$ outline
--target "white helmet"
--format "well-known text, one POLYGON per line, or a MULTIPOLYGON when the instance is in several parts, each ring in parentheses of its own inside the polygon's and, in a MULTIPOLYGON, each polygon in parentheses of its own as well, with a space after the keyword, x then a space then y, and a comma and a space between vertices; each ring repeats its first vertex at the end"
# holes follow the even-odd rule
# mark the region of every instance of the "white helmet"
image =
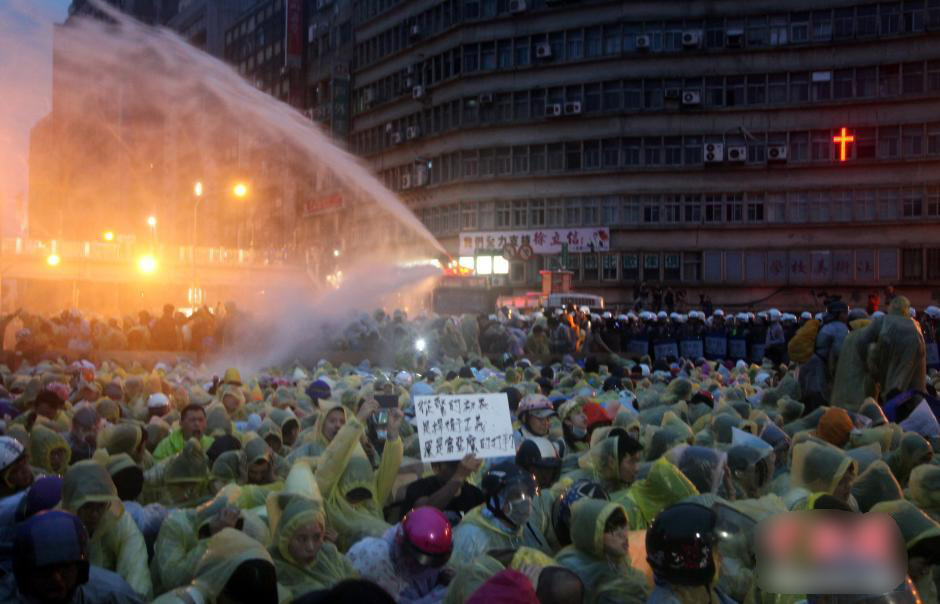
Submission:
POLYGON ((602 313, 601 317, 606 320, 607 319, 611 319, 613 316, 611 312, 609 311, 604 311, 606 312, 602 313))
POLYGON ((736 314, 735 318, 740 321, 745 322, 749 321, 749 317, 748 313, 744 312, 740 312, 736 314))
POLYGON ((686 323, 688 319, 688 316, 681 314, 677 314, 676 320, 680 323, 686 323))
POLYGON ((656 318, 660 320, 668 318, 668 314, 664 311, 659 311, 656 316, 656 318))
POLYGON ((928 316, 934 319, 940 318, 940 308, 932 305, 927 307, 924 311, 928 316))
POLYGON ((815 319, 819 321, 823 321, 825 317, 825 313, 820 312, 815 315, 815 319))
POLYGON ((617 320, 620 321, 628 321, 629 319, 629 317, 627 315, 621 314, 617 316, 617 320))
POLYGON ((586 314, 590 314, 590 309, 588 306, 584 305, 579 308, 580 312, 586 314))
POLYGON ((809 320, 813 318, 812 314, 808 311, 803 311, 799 317, 803 320, 809 320))
POLYGON ((916 318, 917 314, 916 310, 914 307, 910 307, 909 310, 909 314, 911 318, 916 318))
POLYGON ((0 473, 6 470, 25 454, 25 448, 20 442, 11 437, 5 436, 0 436, 0 473))
POLYGON ((719 308, 714 311, 713 315, 717 317, 724 317, 725 315, 724 311, 723 310, 719 308))
POLYGON ((773 308, 766 312, 766 316, 772 321, 779 321, 782 317, 781 313, 777 308, 773 308))

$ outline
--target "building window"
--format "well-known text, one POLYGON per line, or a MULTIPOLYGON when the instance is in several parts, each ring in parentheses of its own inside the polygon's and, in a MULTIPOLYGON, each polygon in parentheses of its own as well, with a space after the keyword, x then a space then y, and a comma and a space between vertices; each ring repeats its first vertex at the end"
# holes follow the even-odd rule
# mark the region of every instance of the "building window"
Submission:
POLYGON ((605 226, 610 226, 619 224, 619 216, 620 198, 616 196, 611 196, 604 199, 601 208, 601 224, 605 226))
POLYGON ((898 95, 900 88, 899 78, 900 74, 900 69, 898 65, 883 65, 878 67, 879 81, 879 96, 884 97, 892 97, 898 95))
POLYGON ((767 221, 773 223, 781 223, 786 221, 786 194, 782 192, 771 192, 767 194, 766 208, 767 214, 767 221))
POLYGON ((725 101, 727 106, 737 106, 744 105, 746 100, 745 95, 745 77, 741 76, 731 76, 726 79, 726 96, 725 101))
POLYGON ((608 281, 613 281, 618 279, 618 270, 619 258, 617 254, 606 254, 602 256, 602 279, 608 281))
POLYGON ((706 223, 718 223, 723 220, 722 209, 722 198, 720 194, 706 194, 704 197, 704 218, 706 223))
POLYGON ((900 27, 900 2, 884 3, 879 5, 880 26, 880 33, 883 35, 890 35, 899 33, 900 27))
POLYGON ((637 138, 624 138, 622 147, 623 155, 623 163, 627 166, 631 166, 640 165, 641 161, 641 152, 642 146, 641 139, 637 138))
POLYGON ((527 200, 516 200, 512 202, 512 226, 516 228, 523 228, 528 226, 528 204, 527 200))
POLYGON ((831 192, 832 217, 834 221, 843 222, 851 221, 852 217, 852 192, 848 190, 839 190, 831 192))
POLYGON ((940 91, 940 60, 932 60, 927 62, 926 83, 928 93, 929 92, 935 92, 940 91))
POLYGON ((859 128, 854 131, 855 140, 854 151, 856 159, 875 159, 877 146, 876 128, 859 128))
POLYGON ((805 72, 800 73, 790 73, 790 102, 805 102, 809 100, 809 74, 805 72))
POLYGON ((600 141, 596 140, 584 141, 583 160, 583 166, 585 170, 590 170, 600 168, 601 163, 600 141))
POLYGON ((704 101, 706 105, 713 107, 719 107, 724 106, 724 79, 721 77, 708 77, 706 80, 705 97, 704 101))
POLYGON ((766 103, 767 97, 767 90, 766 79, 764 74, 752 75, 747 77, 747 102, 751 105, 762 104, 766 103))
POLYGON ((902 127, 902 153, 905 158, 919 157, 923 155, 924 150, 923 145, 924 130, 922 125, 910 125, 902 127))
POLYGON ((621 280, 626 281, 638 281, 639 277, 639 259, 637 254, 622 254, 622 264, 621 262, 622 270, 621 280))
POLYGON ((664 161, 665 165, 682 165, 682 137, 665 137, 664 142, 664 161))
POLYGON ((627 195, 622 199, 621 213, 622 223, 631 225, 634 224, 639 224, 641 221, 641 209, 642 205, 640 197, 637 195, 627 195))
POLYGON ((581 144, 578 142, 569 142, 565 144, 565 170, 570 172, 575 171, 580 171, 582 168, 582 155, 581 144))
POLYGON ((880 159, 895 159, 899 157, 899 128, 895 126, 878 127, 878 155, 880 159))
POLYGON ((787 89, 788 85, 787 78, 787 73, 781 74, 772 74, 768 76, 768 102, 772 104, 781 104, 787 102, 787 89))
POLYGON ((801 43, 809 40, 809 13, 805 12, 800 13, 794 13, 791 17, 791 23, 790 38, 793 43, 801 43))
POLYGON ((854 37, 854 7, 840 8, 835 10, 833 33, 835 39, 848 39, 854 37))
POLYGON ((700 252, 684 252, 682 255, 682 281, 690 283, 696 283, 701 281, 701 272, 702 258, 700 252))
POLYGON ((857 36, 861 37, 876 36, 878 33, 877 4, 870 4, 856 7, 856 30, 857 36))
POLYGON ((827 41, 832 39, 833 28, 832 27, 832 14, 831 10, 823 10, 813 12, 813 41, 827 41))
POLYGON ((577 60, 582 58, 583 54, 583 49, 582 30, 567 30, 567 60, 577 60))
POLYGON ((643 254, 643 278, 647 280, 660 280, 660 255, 658 254, 643 254))
POLYGON ((684 163, 687 165, 697 165, 702 164, 703 160, 702 155, 703 151, 702 147, 703 147, 702 137, 696 136, 686 136, 684 139, 684 163))
POLYGON ((575 226, 581 226, 581 207, 579 199, 570 199, 565 202, 565 220, 564 225, 568 227, 575 226))
POLYGON ((472 179, 478 177, 478 165, 479 167, 476 151, 464 151, 462 154, 463 176, 466 179, 472 179))
POLYGON ((902 90, 904 94, 916 94, 923 93, 925 88, 924 81, 924 62, 903 63, 902 70, 902 90))
POLYGON ((668 253, 668 252, 663 255, 663 279, 667 281, 679 281, 681 277, 681 257, 680 253, 668 253))
POLYGON ((506 201, 500 201, 496 203, 496 228, 507 228, 511 226, 511 215, 510 202, 506 201))
POLYGON ((877 68, 873 67, 860 67, 855 69, 855 96, 858 98, 871 98, 877 95, 877 68))
POLYGON ((901 250, 901 263, 902 279, 906 281, 920 281, 923 277, 923 253, 921 249, 917 248, 906 248, 901 250))
POLYGON ((643 195, 643 222, 649 224, 656 224, 660 222, 660 213, 659 196, 655 195, 643 195))
POLYGON ((537 145, 529 145, 529 168, 532 173, 543 173, 546 169, 546 146, 542 144, 537 145))
POLYGON ((898 193, 897 189, 883 189, 879 191, 878 198, 878 220, 896 220, 898 213, 898 193))
POLYGON ((927 278, 931 281, 935 281, 940 280, 940 248, 927 248, 927 278))
POLYGON ((477 216, 476 207, 471 203, 465 203, 467 202, 461 204, 461 230, 472 230, 477 228, 477 216))
POLYGON ((622 45, 620 24, 604 25, 604 53, 607 55, 615 55, 620 54, 622 45))
POLYGON ((593 253, 583 254, 583 280, 588 281, 598 281, 598 255, 593 253))
POLYGON ((667 223, 677 223, 681 221, 681 196, 678 195, 666 194, 663 199, 662 222, 667 223))
POLYGON ((479 153, 480 177, 492 177, 495 173, 495 158, 493 149, 482 149, 479 153))
POLYGON ((620 140, 615 138, 613 139, 604 139, 602 142, 602 166, 607 169, 617 168, 620 164, 620 140))
POLYGON ((548 145, 548 170, 552 172, 558 172, 563 171, 565 158, 564 153, 564 146, 560 143, 556 143, 548 145))
POLYGON ((546 226, 558 227, 564 225, 564 204, 563 200, 557 199, 553 199, 546 202, 546 226))
POLYGON ((644 165, 651 166, 656 166, 662 163, 662 137, 646 137, 643 139, 644 159, 644 165))
POLYGON ((529 204, 530 220, 531 227, 541 227, 545 225, 545 204, 544 200, 530 200, 529 204))
POLYGON ((854 220, 862 222, 869 222, 874 220, 876 215, 875 203, 876 197, 876 192, 872 190, 856 190, 853 195, 854 207, 854 220))
POLYGON ((501 175, 507 175, 511 173, 512 165, 511 152, 509 147, 504 147, 496 150, 495 154, 496 174, 501 175))
POLYGON ((831 159, 832 141, 831 131, 826 130, 814 130, 812 134, 811 159, 814 161, 827 161, 831 159))
POLYGON ((908 187, 903 190, 902 201, 902 216, 905 218, 920 218, 923 214, 923 190, 918 187, 908 187))
POLYGON ((499 69, 508 69, 512 67, 513 53, 512 40, 502 40, 498 42, 497 51, 497 58, 499 69))
POLYGON ((936 186, 928 186, 926 193, 926 216, 933 218, 940 217, 940 187, 936 186))
POLYGON ((788 220, 792 223, 803 223, 807 222, 809 213, 808 211, 809 201, 809 196, 807 192, 803 191, 791 192, 788 197, 788 220))
POLYGON ((743 222, 744 216, 743 194, 726 194, 725 210, 726 208, 725 217, 727 222, 743 222))
POLYGON ((843 69, 836 71, 834 75, 833 92, 834 99, 845 99, 853 97, 854 74, 852 69, 843 69))
POLYGON ((747 197, 746 212, 747 222, 752 223, 762 223, 764 220, 765 210, 764 195, 761 193, 750 193, 747 197))
POLYGON ((513 47, 514 61, 514 67, 523 67, 529 65, 531 54, 531 48, 529 38, 525 37, 520 38, 515 38, 513 47))

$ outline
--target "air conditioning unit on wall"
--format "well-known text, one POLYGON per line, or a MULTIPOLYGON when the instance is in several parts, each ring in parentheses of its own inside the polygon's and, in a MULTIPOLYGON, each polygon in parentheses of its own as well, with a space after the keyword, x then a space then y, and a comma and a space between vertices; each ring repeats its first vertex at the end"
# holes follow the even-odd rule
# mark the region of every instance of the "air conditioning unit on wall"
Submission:
POLYGON ((724 161, 724 145, 721 143, 706 143, 703 147, 703 159, 705 163, 718 163, 724 161))
POLYGON ((732 146, 727 148, 727 161, 732 162, 742 162, 746 161, 747 157, 747 146, 732 146))
POLYGON ((786 161, 788 154, 788 147, 785 145, 769 145, 767 148, 767 157, 768 161, 786 161))

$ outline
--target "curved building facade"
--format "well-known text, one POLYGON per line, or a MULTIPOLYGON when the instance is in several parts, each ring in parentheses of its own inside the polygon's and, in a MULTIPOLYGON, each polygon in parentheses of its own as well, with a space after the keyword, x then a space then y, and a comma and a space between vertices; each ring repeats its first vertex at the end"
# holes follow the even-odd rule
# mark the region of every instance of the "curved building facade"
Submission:
POLYGON ((575 288, 602 294, 613 304, 629 304, 638 282, 661 283, 685 291, 688 299, 705 290, 719 304, 805 304, 819 292, 841 293, 857 303, 890 283, 924 305, 940 287, 940 0, 875 1, 845 0, 638 2, 523 0, 359 0, 354 6, 350 144, 404 200, 461 263, 515 293, 537 289, 540 269, 562 265, 573 271, 575 288))

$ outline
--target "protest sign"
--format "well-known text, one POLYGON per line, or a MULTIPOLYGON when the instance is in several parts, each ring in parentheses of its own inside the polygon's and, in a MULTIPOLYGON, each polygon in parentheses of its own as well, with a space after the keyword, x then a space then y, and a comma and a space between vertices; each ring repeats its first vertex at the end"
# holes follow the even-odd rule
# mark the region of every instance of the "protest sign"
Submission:
POLYGON ((512 422, 507 398, 504 393, 488 394, 471 394, 458 395, 415 396, 415 412, 420 445, 420 453, 422 462, 433 462, 459 460, 470 452, 480 458, 515 456, 512 422))

